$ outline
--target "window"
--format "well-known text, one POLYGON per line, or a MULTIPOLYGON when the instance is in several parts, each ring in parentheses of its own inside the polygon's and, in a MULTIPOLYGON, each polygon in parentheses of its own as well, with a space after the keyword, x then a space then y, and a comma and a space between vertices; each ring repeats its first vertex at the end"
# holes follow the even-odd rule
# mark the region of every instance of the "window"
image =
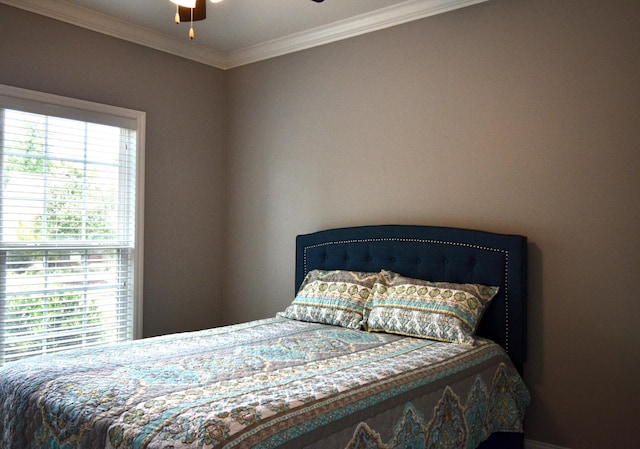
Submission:
POLYGON ((141 332, 142 276, 142 174, 145 115, 140 112, 14 88, 0 85, 0 170, 2 177, 0 201, 0 364, 28 356, 138 338, 141 332))

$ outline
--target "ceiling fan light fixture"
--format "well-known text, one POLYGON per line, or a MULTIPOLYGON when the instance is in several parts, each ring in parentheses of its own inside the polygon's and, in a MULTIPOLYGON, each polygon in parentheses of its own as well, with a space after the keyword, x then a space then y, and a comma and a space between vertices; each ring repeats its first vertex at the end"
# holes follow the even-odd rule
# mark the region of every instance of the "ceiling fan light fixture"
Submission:
POLYGON ((169 0, 173 3, 179 6, 181 6, 187 8, 195 8, 196 6, 196 0, 169 0))
POLYGON ((195 7, 186 7, 179 5, 177 7, 177 11, 180 17, 180 21, 183 22, 190 21, 193 11, 193 21, 198 21, 206 19, 206 0, 195 0, 195 7))
POLYGON ((206 0, 169 0, 176 5, 175 23, 178 24, 184 21, 189 21, 191 24, 189 32, 189 39, 193 40, 195 36, 193 26, 194 21, 204 20, 206 17, 206 0))

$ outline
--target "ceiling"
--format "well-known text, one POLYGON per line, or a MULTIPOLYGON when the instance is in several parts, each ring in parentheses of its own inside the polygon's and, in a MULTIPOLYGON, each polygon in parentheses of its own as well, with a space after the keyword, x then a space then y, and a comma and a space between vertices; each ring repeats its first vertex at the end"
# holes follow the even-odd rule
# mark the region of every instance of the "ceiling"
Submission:
POLYGON ((224 0, 220 3, 207 2, 207 19, 194 23, 195 39, 191 42, 188 37, 189 23, 176 25, 173 20, 176 6, 168 0, 0 0, 3 3, 106 34, 137 43, 223 69, 227 69, 351 37, 482 2, 488 0, 325 0, 320 3, 309 0, 224 0))

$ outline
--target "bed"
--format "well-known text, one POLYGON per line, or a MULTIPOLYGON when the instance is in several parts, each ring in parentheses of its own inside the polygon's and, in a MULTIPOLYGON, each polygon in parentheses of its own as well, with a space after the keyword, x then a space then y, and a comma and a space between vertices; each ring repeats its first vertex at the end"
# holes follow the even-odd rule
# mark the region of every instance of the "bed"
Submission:
POLYGON ((138 340, 132 342, 27 359, 0 367, 0 446, 6 449, 199 448, 452 448, 521 448, 524 414, 530 398, 520 374, 526 358, 526 237, 443 227, 388 225, 331 229, 296 237, 295 297, 289 306, 274 317, 225 327, 138 340))

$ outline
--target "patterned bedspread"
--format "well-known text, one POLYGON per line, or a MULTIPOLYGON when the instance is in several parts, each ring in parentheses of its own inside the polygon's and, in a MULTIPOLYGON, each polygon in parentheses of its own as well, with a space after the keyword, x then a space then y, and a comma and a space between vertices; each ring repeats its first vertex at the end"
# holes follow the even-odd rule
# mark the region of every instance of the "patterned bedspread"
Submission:
POLYGON ((55 449, 128 448, 383 448, 473 448, 493 431, 522 431, 522 421, 530 395, 501 347, 485 340, 473 347, 275 318, 221 328, 146 339, 128 343, 15 362, 0 368, 0 447, 7 449, 40 448, 55 449))

